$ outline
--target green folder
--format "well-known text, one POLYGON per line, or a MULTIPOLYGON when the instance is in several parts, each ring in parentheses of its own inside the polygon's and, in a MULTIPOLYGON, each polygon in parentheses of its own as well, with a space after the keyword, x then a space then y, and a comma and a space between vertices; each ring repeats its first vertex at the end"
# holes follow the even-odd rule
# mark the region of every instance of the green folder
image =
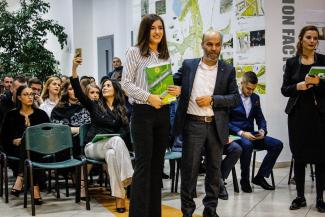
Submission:
POLYGON ((176 96, 170 95, 167 91, 168 86, 173 85, 174 85, 172 72, 171 69, 171 64, 169 63, 164 63, 160 64, 154 65, 149 66, 144 69, 145 73, 146 73, 149 91, 149 92, 153 94, 158 95, 162 98, 162 104, 169 104, 176 101, 176 96))
POLYGON ((96 134, 94 138, 93 138, 91 142, 94 143, 95 143, 102 140, 110 138, 116 136, 120 136, 120 134, 96 134))
POLYGON ((308 73, 308 75, 313 76, 318 76, 321 78, 319 79, 325 80, 325 67, 323 66, 312 66, 308 73))

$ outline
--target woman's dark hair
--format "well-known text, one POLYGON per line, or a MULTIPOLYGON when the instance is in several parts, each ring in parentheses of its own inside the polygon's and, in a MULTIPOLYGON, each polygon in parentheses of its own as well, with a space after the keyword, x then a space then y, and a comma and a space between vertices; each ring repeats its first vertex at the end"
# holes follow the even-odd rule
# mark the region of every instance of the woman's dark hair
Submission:
POLYGON ((61 96, 57 105, 59 107, 64 107, 65 104, 69 102, 69 98, 68 89, 71 83, 69 79, 65 81, 61 87, 61 96))
POLYGON ((307 31, 316 31, 319 37, 319 31, 317 27, 312 25, 308 25, 308 26, 303 27, 300 32, 298 38, 297 47, 296 45, 297 50, 296 55, 303 55, 303 51, 302 42, 304 36, 307 31))
MULTIPOLYGON (((22 97, 21 96, 24 89, 29 88, 28 86, 24 85, 23 85, 19 87, 18 88, 16 91, 16 100, 15 98, 16 102, 16 107, 19 111, 22 107, 22 104, 20 100, 19 101, 18 96, 22 97)), ((34 102, 32 105, 32 108, 35 108, 34 102)))
MULTIPOLYGON (((121 87, 119 82, 115 80, 107 79, 103 79, 102 83, 101 84, 101 91, 102 93, 103 86, 107 81, 111 81, 112 85, 114 89, 115 94, 113 104, 114 109, 113 112, 114 113, 119 116, 122 120, 123 125, 127 125, 128 124, 127 109, 125 105, 125 99, 122 88, 121 87)), ((106 100, 104 97, 100 97, 100 99, 99 101, 101 109, 103 110, 107 107, 106 100)))
POLYGON ((143 17, 139 28, 138 37, 136 46, 139 47, 141 55, 144 56, 148 57, 150 54, 149 44, 150 40, 150 33, 152 24, 159 19, 162 23, 163 27, 163 36, 160 43, 158 45, 159 58, 162 59, 168 59, 169 57, 169 53, 167 45, 166 35, 164 22, 162 18, 159 16, 155 14, 150 14, 143 17))

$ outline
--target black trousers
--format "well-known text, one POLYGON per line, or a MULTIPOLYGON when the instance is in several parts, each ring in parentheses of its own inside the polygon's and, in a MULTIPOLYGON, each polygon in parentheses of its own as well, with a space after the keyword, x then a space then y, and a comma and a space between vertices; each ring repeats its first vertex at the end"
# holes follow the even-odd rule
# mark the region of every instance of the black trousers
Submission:
POLYGON ((183 217, 191 217, 196 207, 193 197, 195 193, 197 179, 199 170, 201 150, 205 146, 206 167, 205 188, 206 195, 203 200, 203 203, 205 207, 203 213, 203 217, 212 217, 216 216, 216 209, 218 202, 218 197, 220 181, 220 169, 223 150, 223 146, 218 137, 215 122, 207 123, 191 120, 187 120, 183 132, 182 166, 181 169, 181 208, 183 213, 183 217))
POLYGON ((133 108, 133 112, 131 120, 131 131, 134 144, 135 154, 135 166, 132 185, 131 188, 131 199, 130 204, 129 217, 161 217, 161 184, 165 150, 168 145, 169 125, 169 106, 164 106, 158 110, 148 105, 135 104, 133 108))

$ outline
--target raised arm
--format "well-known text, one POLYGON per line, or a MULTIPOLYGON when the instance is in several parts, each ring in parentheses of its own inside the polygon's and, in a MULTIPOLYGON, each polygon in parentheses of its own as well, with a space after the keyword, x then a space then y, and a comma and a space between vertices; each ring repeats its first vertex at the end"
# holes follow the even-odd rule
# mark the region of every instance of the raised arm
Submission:
POLYGON ((81 88, 78 76, 77 70, 78 66, 82 64, 82 59, 79 57, 75 57, 73 60, 72 72, 72 76, 70 79, 71 85, 74 90, 75 95, 78 99, 81 104, 88 110, 92 107, 92 105, 93 101, 88 98, 83 92, 81 88))

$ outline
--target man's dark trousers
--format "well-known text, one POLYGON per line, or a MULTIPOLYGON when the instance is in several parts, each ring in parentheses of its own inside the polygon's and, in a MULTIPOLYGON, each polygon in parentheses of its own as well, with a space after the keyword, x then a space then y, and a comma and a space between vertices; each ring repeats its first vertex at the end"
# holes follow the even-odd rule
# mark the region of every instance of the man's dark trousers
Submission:
POLYGON ((206 195, 203 201, 204 207, 203 217, 216 217, 216 209, 218 201, 218 197, 220 181, 220 168, 222 157, 223 147, 218 136, 215 124, 215 121, 207 123, 194 120, 189 120, 187 117, 184 128, 183 135, 182 165, 181 172, 182 183, 181 184, 181 202, 182 200, 181 208, 183 213, 183 217, 191 217, 196 207, 193 198, 196 187, 196 182, 199 170, 201 150, 203 146, 205 146, 206 154, 206 167, 205 190, 206 195))

